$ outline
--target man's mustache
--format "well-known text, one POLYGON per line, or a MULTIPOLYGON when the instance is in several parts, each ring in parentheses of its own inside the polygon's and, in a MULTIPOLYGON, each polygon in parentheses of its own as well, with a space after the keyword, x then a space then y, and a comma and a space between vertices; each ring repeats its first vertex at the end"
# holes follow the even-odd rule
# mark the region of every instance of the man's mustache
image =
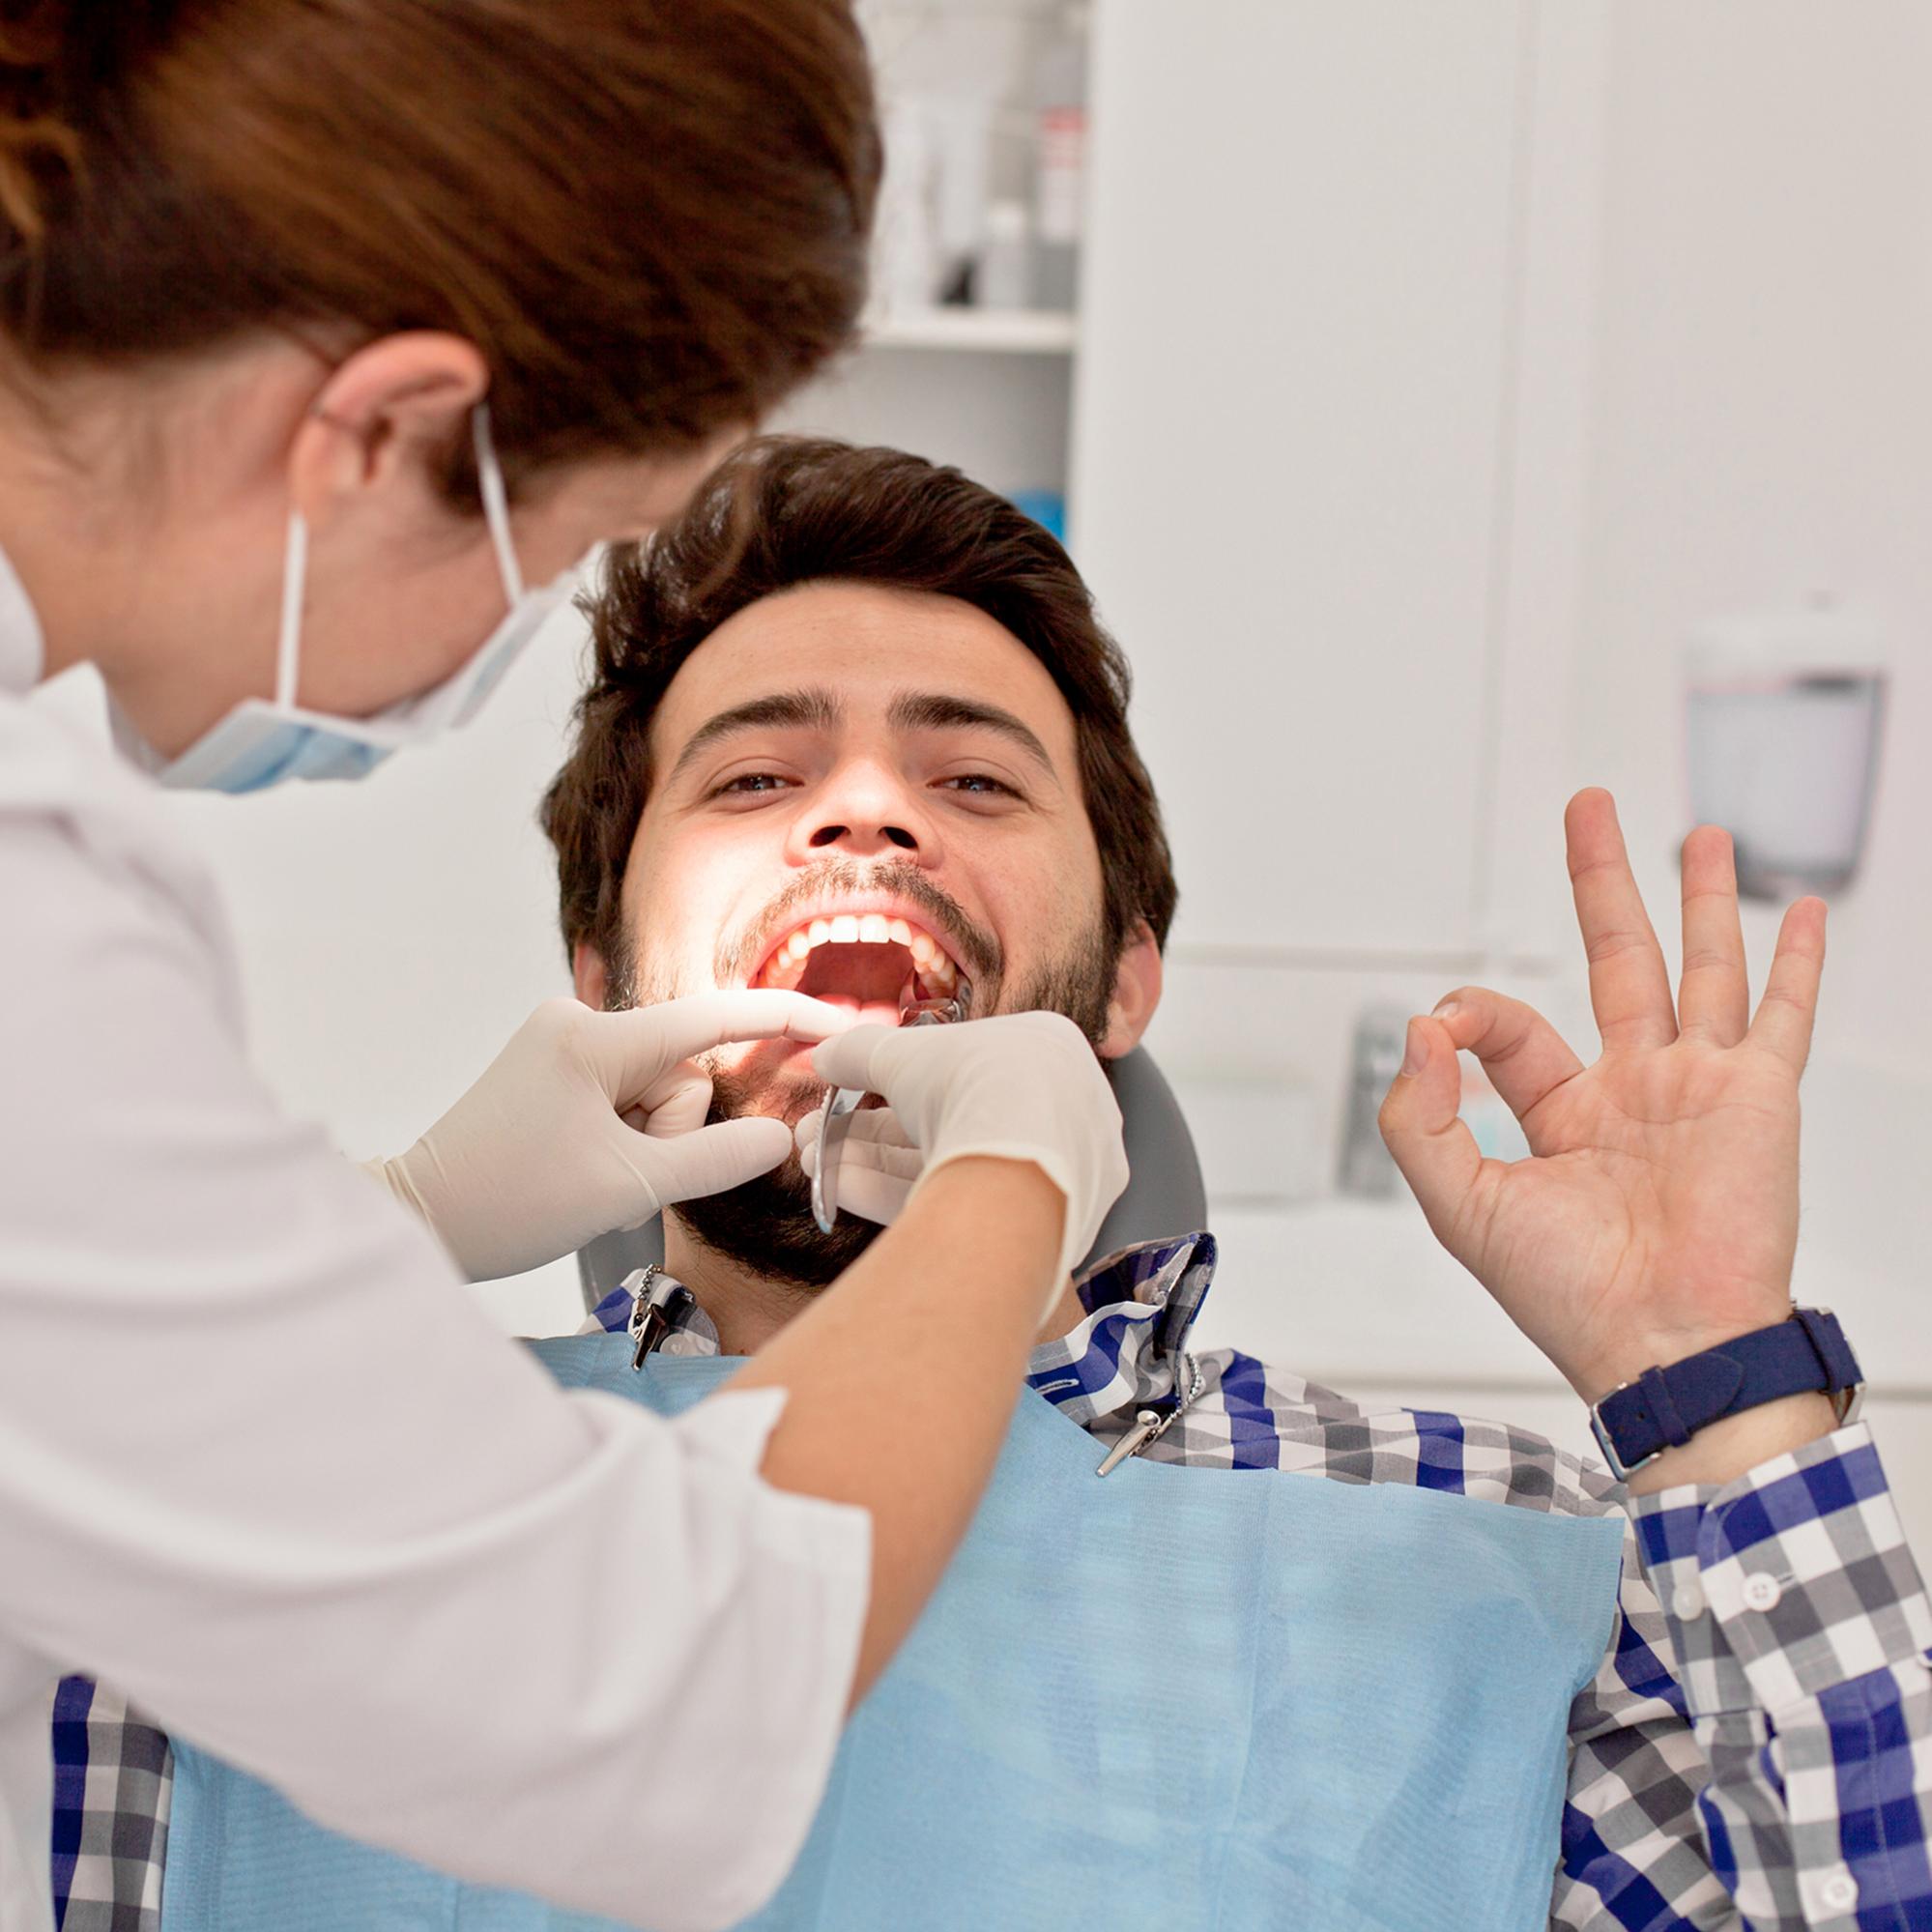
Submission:
POLYGON ((792 880, 740 935, 722 940, 713 963, 717 985, 743 984, 805 905, 828 896, 887 892, 917 908, 930 931, 946 942, 976 987, 996 982, 1003 960, 995 936, 970 919, 954 900, 914 866, 897 860, 869 865, 842 859, 824 862, 792 880))

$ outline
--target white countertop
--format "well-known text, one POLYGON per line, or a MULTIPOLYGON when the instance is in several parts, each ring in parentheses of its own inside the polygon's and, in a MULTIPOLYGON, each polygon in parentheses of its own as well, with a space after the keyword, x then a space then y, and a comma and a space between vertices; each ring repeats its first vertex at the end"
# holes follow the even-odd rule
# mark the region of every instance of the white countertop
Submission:
MULTIPOLYGON (((1272 1212, 1249 1207, 1217 1209, 1210 1218, 1221 1246, 1221 1264, 1196 1334, 1208 1345, 1236 1345, 1347 1393, 1352 1386, 1411 1386, 1448 1393, 1460 1389, 1552 1390, 1564 1386, 1552 1368, 1470 1275, 1441 1249, 1407 1195, 1389 1204, 1337 1198, 1272 1212)), ((1911 1285, 1803 1239, 1795 1283, 1801 1300, 1835 1308, 1858 1348, 1875 1392, 1932 1394, 1932 1325, 1911 1285)))

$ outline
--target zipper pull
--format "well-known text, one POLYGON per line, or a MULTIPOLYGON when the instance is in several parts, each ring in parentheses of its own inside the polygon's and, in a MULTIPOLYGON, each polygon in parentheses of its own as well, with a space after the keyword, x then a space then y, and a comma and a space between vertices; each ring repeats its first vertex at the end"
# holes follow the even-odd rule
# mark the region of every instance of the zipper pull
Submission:
POLYGON ((1105 1477, 1131 1456, 1136 1455, 1158 1430, 1161 1425, 1161 1418, 1153 1411, 1143 1409, 1138 1413, 1134 1427, 1111 1449, 1098 1467, 1097 1475, 1105 1477))

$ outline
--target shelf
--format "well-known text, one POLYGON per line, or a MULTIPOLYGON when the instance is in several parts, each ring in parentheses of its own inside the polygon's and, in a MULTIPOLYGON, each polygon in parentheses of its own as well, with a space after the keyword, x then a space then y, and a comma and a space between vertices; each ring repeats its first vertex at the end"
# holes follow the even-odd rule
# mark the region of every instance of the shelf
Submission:
POLYGON ((1029 354, 1069 354, 1078 346, 1078 318, 1072 312, 936 307, 930 309, 902 311, 877 318, 865 327, 863 338, 867 346, 900 349, 943 350, 1029 354))

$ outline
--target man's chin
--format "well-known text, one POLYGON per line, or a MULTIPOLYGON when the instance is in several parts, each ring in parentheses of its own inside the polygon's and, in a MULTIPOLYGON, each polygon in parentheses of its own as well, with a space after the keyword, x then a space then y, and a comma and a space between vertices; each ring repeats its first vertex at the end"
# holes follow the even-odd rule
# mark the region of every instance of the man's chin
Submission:
POLYGON ((760 1277, 796 1288, 814 1290, 828 1286, 866 1251, 881 1230, 878 1225, 841 1213, 830 1235, 820 1230, 812 1213, 810 1183, 795 1156, 772 1171, 726 1193, 683 1201, 673 1212, 700 1243, 760 1277))
MULTIPOLYGON (((726 1193, 684 1201, 674 1211, 696 1239, 718 1254, 760 1276, 796 1288, 816 1289, 830 1285, 871 1244, 880 1230, 877 1225, 841 1213, 830 1235, 819 1229, 811 1208, 811 1183, 794 1153, 776 1168, 726 1193)), ((791 1045, 783 1041, 760 1043, 761 1067, 710 1065, 714 1092, 708 1117, 713 1121, 750 1116, 779 1119, 793 1128, 822 1101, 826 1085, 811 1075, 808 1059, 798 1059, 794 1072, 787 1063, 791 1056, 781 1053, 774 1063, 768 1050, 791 1045)))

